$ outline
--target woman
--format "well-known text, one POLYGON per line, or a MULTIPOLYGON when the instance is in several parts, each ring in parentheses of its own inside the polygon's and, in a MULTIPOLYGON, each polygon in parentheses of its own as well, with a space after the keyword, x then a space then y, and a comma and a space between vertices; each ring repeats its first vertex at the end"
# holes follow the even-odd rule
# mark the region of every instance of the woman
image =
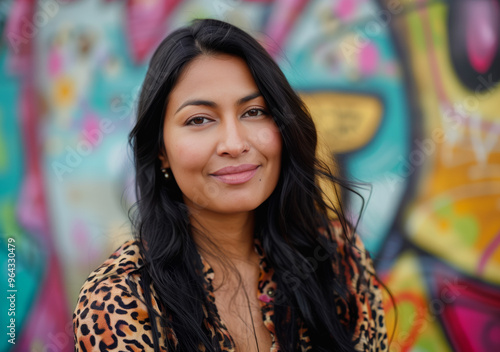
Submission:
POLYGON ((129 136, 134 151, 138 200, 134 222, 137 239, 121 246, 84 284, 74 316, 75 345, 77 351, 101 350, 210 351, 387 351, 387 338, 379 285, 374 275, 372 262, 359 239, 353 244, 352 232, 339 208, 327 201, 318 184, 320 179, 343 186, 316 157, 317 135, 311 117, 275 62, 252 37, 232 25, 214 20, 197 20, 192 25, 173 32, 160 45, 152 58, 139 100, 137 124, 129 136))

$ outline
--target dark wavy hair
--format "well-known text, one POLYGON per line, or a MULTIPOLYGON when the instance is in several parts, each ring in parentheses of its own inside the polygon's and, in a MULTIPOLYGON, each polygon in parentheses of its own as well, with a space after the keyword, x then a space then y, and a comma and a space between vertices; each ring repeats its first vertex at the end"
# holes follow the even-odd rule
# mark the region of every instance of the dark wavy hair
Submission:
MULTIPOLYGON (((209 307, 200 272, 201 265, 197 249, 192 237, 188 209, 183 202, 182 193, 175 181, 165 182, 158 155, 164 151, 163 132, 164 118, 169 95, 186 65, 200 55, 228 54, 244 59, 281 133, 283 143, 280 179, 276 187, 268 199, 255 210, 255 232, 276 275, 278 288, 274 318, 277 339, 282 351, 295 351, 299 348, 297 321, 302 321, 308 329, 315 351, 353 351, 353 330, 357 320, 357 310, 350 295, 342 267, 335 275, 331 263, 342 264, 329 229, 332 216, 339 220, 346 236, 354 232, 344 215, 339 200, 329 201, 319 185, 320 180, 326 181, 338 192, 340 187, 354 191, 350 184, 336 177, 316 156, 317 134, 313 121, 305 105, 292 88, 277 64, 260 44, 246 32, 230 24, 216 20, 194 20, 191 25, 176 30, 165 38, 153 55, 142 88, 138 105, 137 122, 129 137, 135 160, 137 202, 131 217, 146 265, 141 275, 145 281, 154 283, 164 313, 161 317, 166 325, 175 332, 179 351, 194 351, 204 344, 206 351, 220 351, 220 344, 212 342, 203 324, 203 307, 209 307), (339 319, 335 302, 336 295, 345 300, 349 307, 351 321, 345 326, 339 319), (310 258, 318 257, 319 249, 327 256, 311 264, 310 258), (327 237, 319 233, 319 228, 327 229, 327 237)), ((159 350, 157 314, 147 301, 153 332, 155 350, 159 350)), ((177 350, 170 342, 164 341, 169 351, 177 350)), ((209 323, 213 326, 214 312, 209 312, 209 323)))

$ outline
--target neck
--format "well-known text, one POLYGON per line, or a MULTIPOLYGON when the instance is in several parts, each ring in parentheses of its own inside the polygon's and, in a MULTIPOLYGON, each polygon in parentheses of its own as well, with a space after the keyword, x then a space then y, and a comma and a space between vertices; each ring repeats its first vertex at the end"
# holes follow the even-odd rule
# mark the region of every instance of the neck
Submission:
POLYGON ((222 252, 227 259, 233 259, 245 261, 250 261, 255 257, 254 244, 254 211, 231 214, 222 214, 205 211, 196 211, 189 217, 193 228, 193 239, 205 256, 215 257, 222 252), (213 244, 216 248, 216 251, 213 250, 213 244))

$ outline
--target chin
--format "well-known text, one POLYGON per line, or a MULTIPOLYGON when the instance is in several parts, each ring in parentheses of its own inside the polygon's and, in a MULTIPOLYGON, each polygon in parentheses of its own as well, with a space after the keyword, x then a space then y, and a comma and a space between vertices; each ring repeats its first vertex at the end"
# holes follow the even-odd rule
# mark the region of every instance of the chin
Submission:
POLYGON ((250 212, 255 210, 260 204, 254 205, 256 206, 237 204, 239 205, 221 207, 220 209, 216 209, 215 211, 217 212, 226 214, 250 212))
POLYGON ((254 210, 264 202, 254 201, 250 201, 236 201, 226 202, 218 206, 213 207, 213 211, 220 213, 230 214, 232 213, 236 213, 249 212, 254 210))

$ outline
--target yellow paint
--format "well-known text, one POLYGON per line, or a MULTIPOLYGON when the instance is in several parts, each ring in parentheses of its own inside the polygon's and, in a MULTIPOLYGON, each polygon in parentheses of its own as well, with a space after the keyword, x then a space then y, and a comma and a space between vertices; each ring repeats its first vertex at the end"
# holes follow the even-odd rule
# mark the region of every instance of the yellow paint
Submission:
POLYGON ((361 95, 326 92, 320 92, 309 94, 300 94, 309 109, 314 120, 321 139, 325 141, 327 147, 331 152, 338 153, 344 153, 353 151, 362 147, 369 143, 378 129, 382 119, 383 111, 383 107, 381 103, 377 98, 367 95, 361 95))
POLYGON ((403 41, 415 80, 416 94, 422 117, 421 125, 424 135, 419 137, 420 141, 431 138, 433 131, 439 130, 446 134, 446 140, 433 143, 434 150, 427 155, 427 163, 422 166, 415 195, 405 213, 404 223, 410 240, 426 251, 451 264, 460 271, 495 284, 500 284, 500 250, 496 249, 481 269, 480 264, 487 250, 500 231, 499 203, 500 195, 500 136, 490 125, 494 123, 500 126, 498 103, 500 99, 500 85, 488 92, 478 93, 464 88, 454 70, 447 45, 443 45, 441 38, 448 38, 446 23, 447 4, 435 4, 400 19, 400 26, 406 25, 407 31, 401 32, 407 34, 403 41), (434 206, 441 199, 449 199, 453 205, 453 216, 449 218, 438 215, 434 206), (461 116, 456 112, 460 121, 444 119, 443 109, 449 109, 458 106, 465 107, 461 116), (418 44, 423 39, 426 47, 418 44), (430 30, 430 37, 425 31, 430 30))
POLYGON ((75 86, 75 82, 71 78, 66 76, 58 77, 54 82, 53 90, 54 106, 61 108, 68 107, 74 104, 75 96, 76 98, 75 86))

